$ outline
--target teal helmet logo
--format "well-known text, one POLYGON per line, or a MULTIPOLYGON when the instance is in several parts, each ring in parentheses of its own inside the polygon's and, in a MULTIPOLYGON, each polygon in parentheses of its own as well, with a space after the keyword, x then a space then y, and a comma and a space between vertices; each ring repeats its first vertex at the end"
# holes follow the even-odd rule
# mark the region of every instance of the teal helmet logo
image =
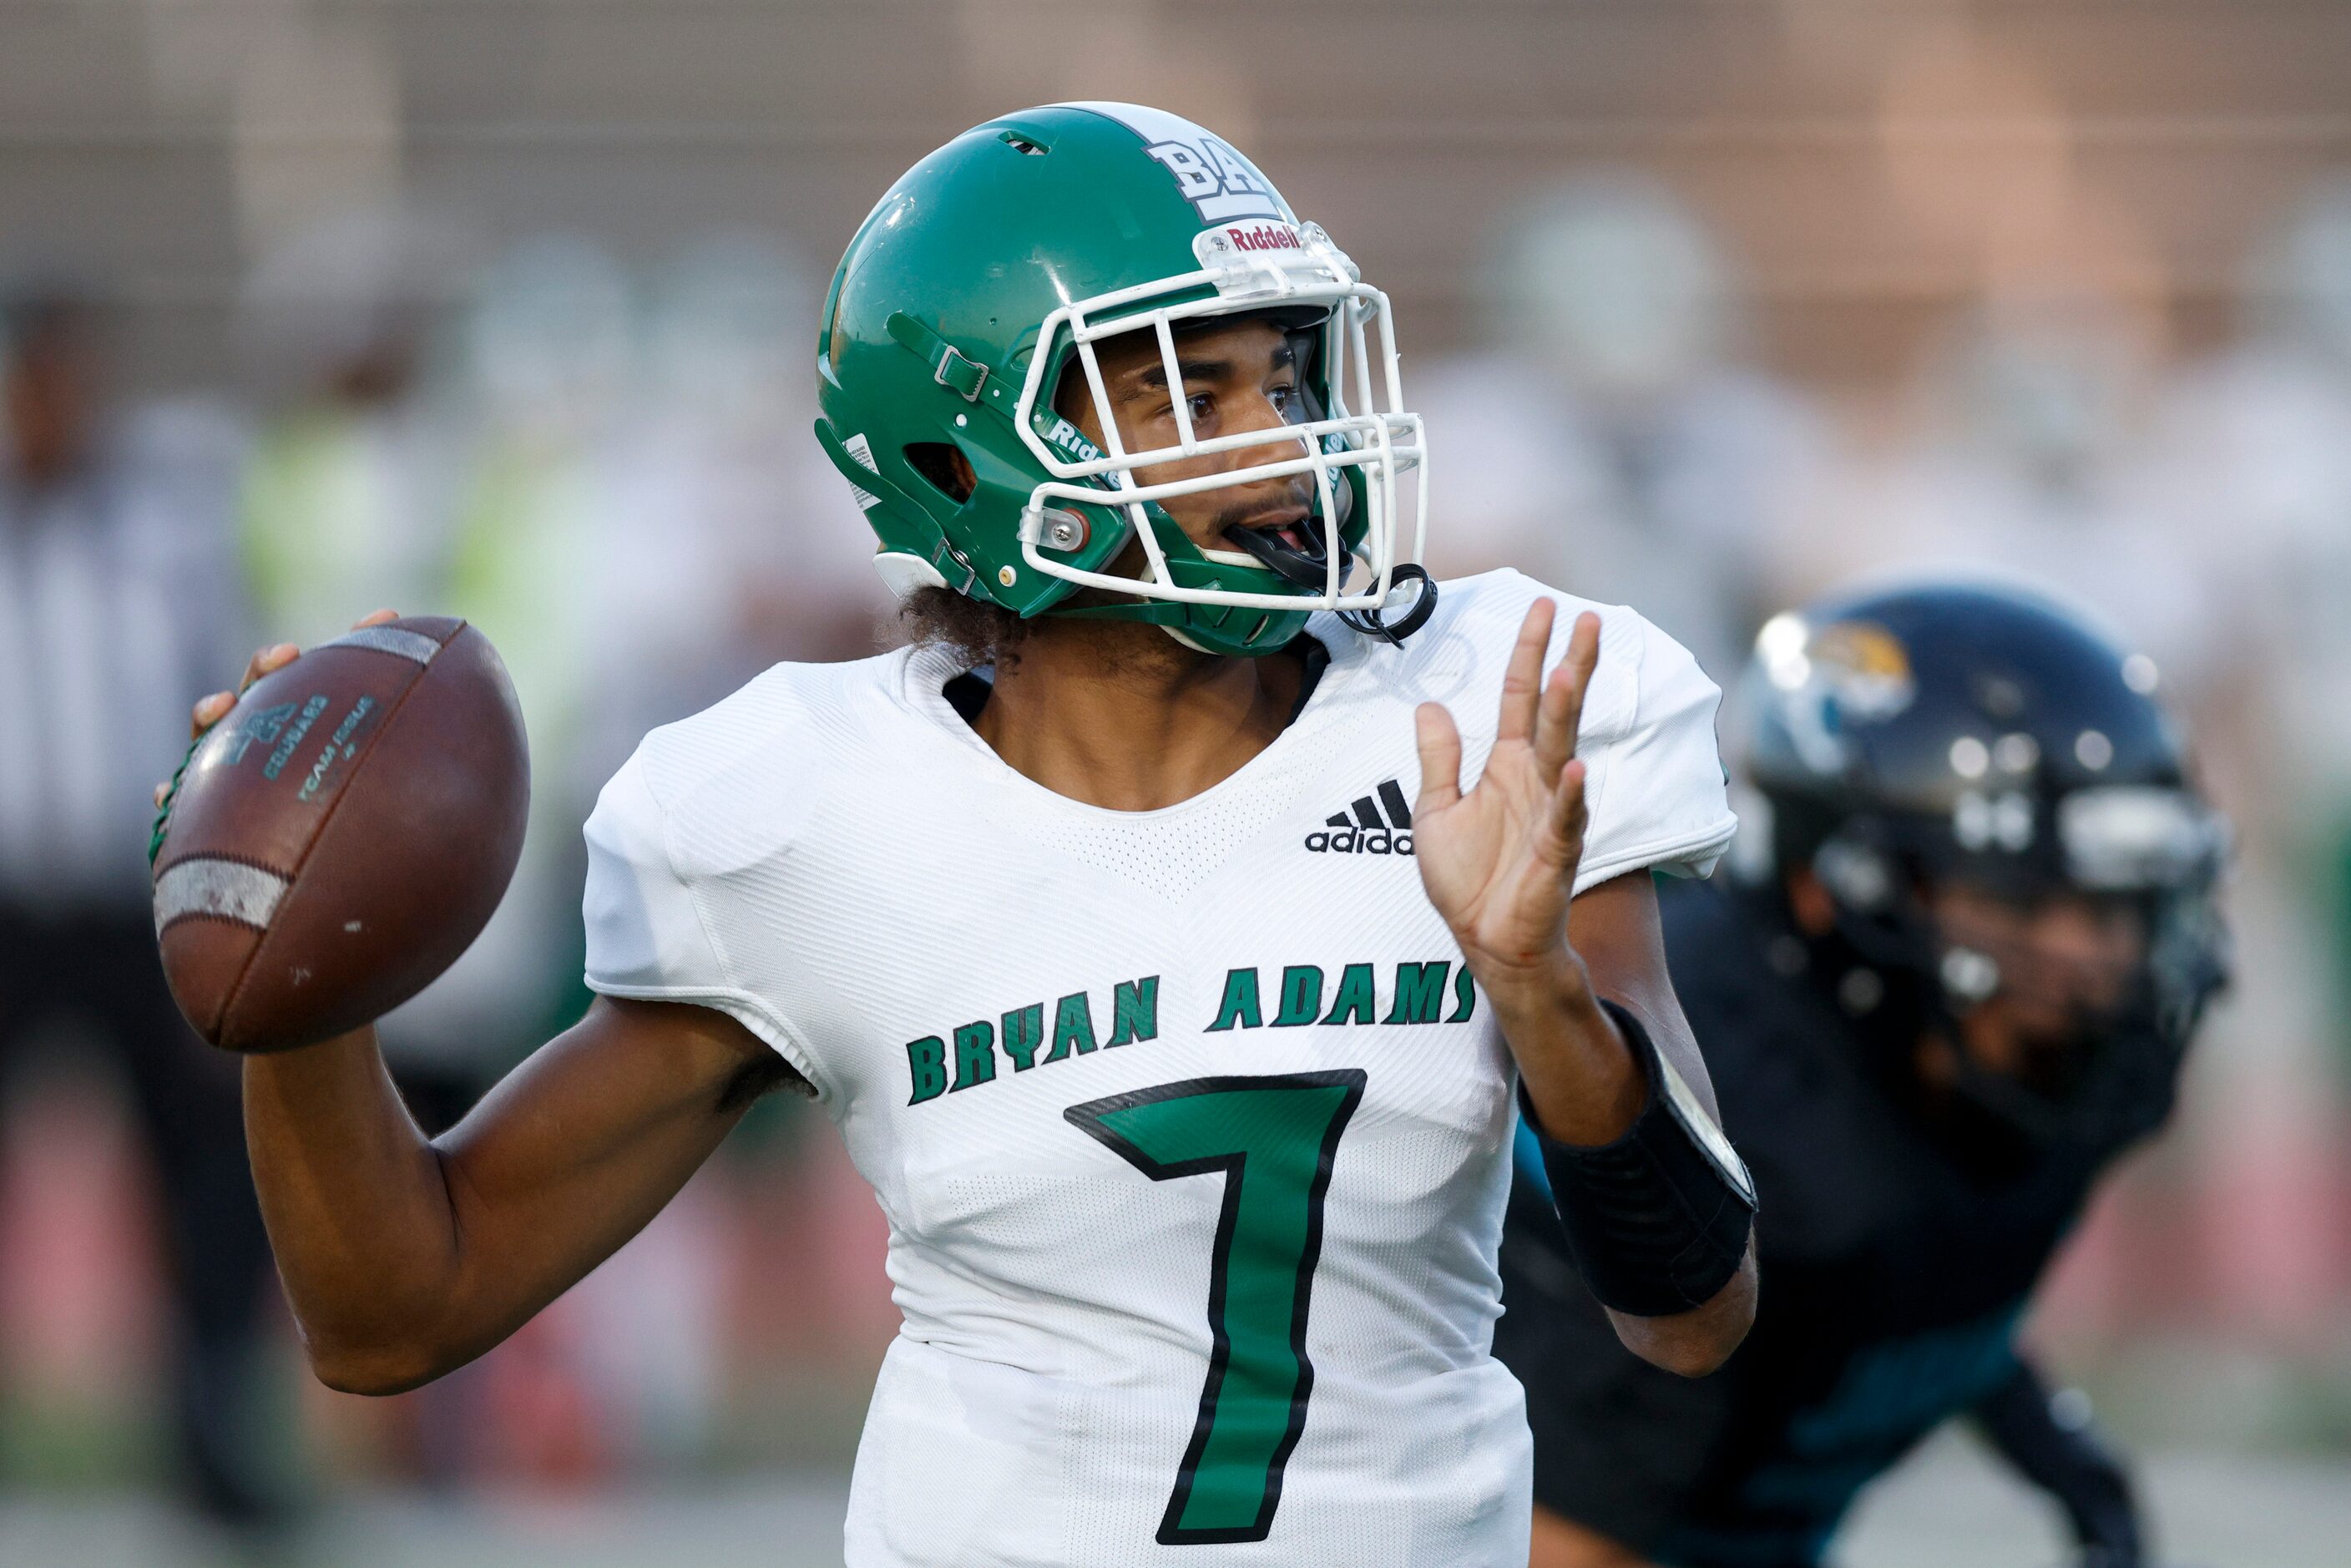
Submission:
POLYGON ((1405 407, 1388 301, 1316 225, 1302 222, 1249 160, 1201 127, 1157 110, 1118 104, 1064 104, 1012 114, 968 131, 904 175, 859 230, 835 277, 819 350, 820 438, 882 541, 876 567, 899 592, 939 585, 1015 611, 1155 622, 1192 646, 1227 654, 1267 653, 1290 642, 1313 610, 1336 611, 1364 632, 1400 637, 1425 620, 1435 596, 1420 566, 1421 526, 1406 530, 1403 476, 1415 479, 1414 517, 1426 516, 1422 422, 1405 407), (1217 319, 1263 316, 1283 328, 1300 358, 1301 419, 1266 429, 1201 438, 1184 399, 1175 400, 1176 444, 1126 452, 1095 352, 1103 340, 1148 331, 1175 385, 1177 335, 1217 319), (1163 502, 1277 479, 1311 486, 1306 549, 1281 547, 1236 529, 1228 549, 1198 545, 1169 516, 1163 502), (1224 472, 1145 484, 1139 471, 1233 452, 1248 455, 1224 472), (1089 399, 1099 446, 1061 411, 1078 394, 1089 399), (960 454, 972 479, 967 492, 946 481, 945 450, 960 454))

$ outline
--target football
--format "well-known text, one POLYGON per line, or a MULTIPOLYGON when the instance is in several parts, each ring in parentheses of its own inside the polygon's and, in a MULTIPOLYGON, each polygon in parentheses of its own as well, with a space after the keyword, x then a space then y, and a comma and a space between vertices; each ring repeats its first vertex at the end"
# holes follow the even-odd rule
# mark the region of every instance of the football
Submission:
POLYGON ((507 673, 486 637, 462 620, 417 616, 352 631, 256 682, 193 750, 167 803, 154 862, 153 911, 164 970, 175 1000, 204 1039, 236 1052, 275 1051, 310 1044, 360 1027, 406 1000, 448 967, 477 936, 503 896, 521 851, 530 788, 524 726, 507 673))

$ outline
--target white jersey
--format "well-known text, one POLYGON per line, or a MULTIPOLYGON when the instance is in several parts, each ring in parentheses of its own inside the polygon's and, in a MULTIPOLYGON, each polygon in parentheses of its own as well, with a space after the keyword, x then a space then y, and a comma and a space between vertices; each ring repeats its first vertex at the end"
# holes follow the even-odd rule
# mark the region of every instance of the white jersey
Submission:
MULTIPOLYGON (((1503 667, 1537 584, 1508 570, 1445 585, 1434 621, 1399 650, 1315 617, 1330 664, 1295 722, 1231 778, 1184 803, 1144 814, 1099 810, 1051 793, 1005 765, 942 695, 957 666, 940 651, 905 651, 850 664, 777 666, 714 709, 654 732, 607 788, 589 825, 588 982, 603 994, 712 1006, 768 1040, 813 1086, 890 1221, 889 1272, 904 1323, 883 1364, 859 1451, 846 1536, 850 1568, 1197 1564, 1523 1564, 1528 1545, 1531 1452, 1520 1385, 1489 1353, 1514 1109, 1512 1061, 1411 858, 1415 704, 1443 700, 1462 726, 1469 777, 1490 747, 1503 667)), ((1576 611, 1602 612, 1602 653, 1583 719, 1591 818, 1579 888, 1643 867, 1704 873, 1732 835, 1712 726, 1719 693, 1686 653, 1629 610, 1561 601, 1556 658, 1576 611)))

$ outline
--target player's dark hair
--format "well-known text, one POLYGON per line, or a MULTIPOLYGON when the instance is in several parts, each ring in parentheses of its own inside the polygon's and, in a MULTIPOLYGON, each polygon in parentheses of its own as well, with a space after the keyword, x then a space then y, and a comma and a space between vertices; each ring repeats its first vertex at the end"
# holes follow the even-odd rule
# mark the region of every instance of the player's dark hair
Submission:
POLYGON ((1017 648, 1029 635, 1032 625, 1012 612, 993 603, 966 596, 945 587, 920 588, 904 601, 898 615, 914 646, 945 648, 956 653, 967 668, 1002 664, 1017 657, 1017 648))

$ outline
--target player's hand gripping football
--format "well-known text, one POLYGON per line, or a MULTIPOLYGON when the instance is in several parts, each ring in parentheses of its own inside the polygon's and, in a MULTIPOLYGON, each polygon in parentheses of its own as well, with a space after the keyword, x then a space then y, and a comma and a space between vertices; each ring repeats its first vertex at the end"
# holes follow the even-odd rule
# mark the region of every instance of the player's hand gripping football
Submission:
MULTIPOLYGON (((294 643, 278 643, 260 649, 251 657, 235 690, 210 693, 194 703, 191 717, 191 739, 199 739, 233 709, 238 697, 259 679, 287 666, 299 655, 299 649, 294 643)), ((399 619, 397 611, 381 608, 354 623, 354 630, 385 623, 399 619)), ((153 800, 159 809, 164 804, 172 786, 168 779, 154 786, 153 800)))
POLYGON ((1583 988, 1583 967, 1567 942, 1567 915, 1586 828, 1585 766, 1575 755, 1581 712, 1599 653, 1600 620, 1589 612, 1578 617, 1564 656, 1545 679, 1542 663, 1552 631, 1557 606, 1546 598, 1530 607, 1504 677, 1496 741, 1476 784, 1465 794, 1459 785, 1462 745, 1456 723, 1443 705, 1424 703, 1416 713, 1422 786, 1414 811, 1415 853, 1427 894, 1452 931, 1478 981, 1499 1009, 1583 988))

